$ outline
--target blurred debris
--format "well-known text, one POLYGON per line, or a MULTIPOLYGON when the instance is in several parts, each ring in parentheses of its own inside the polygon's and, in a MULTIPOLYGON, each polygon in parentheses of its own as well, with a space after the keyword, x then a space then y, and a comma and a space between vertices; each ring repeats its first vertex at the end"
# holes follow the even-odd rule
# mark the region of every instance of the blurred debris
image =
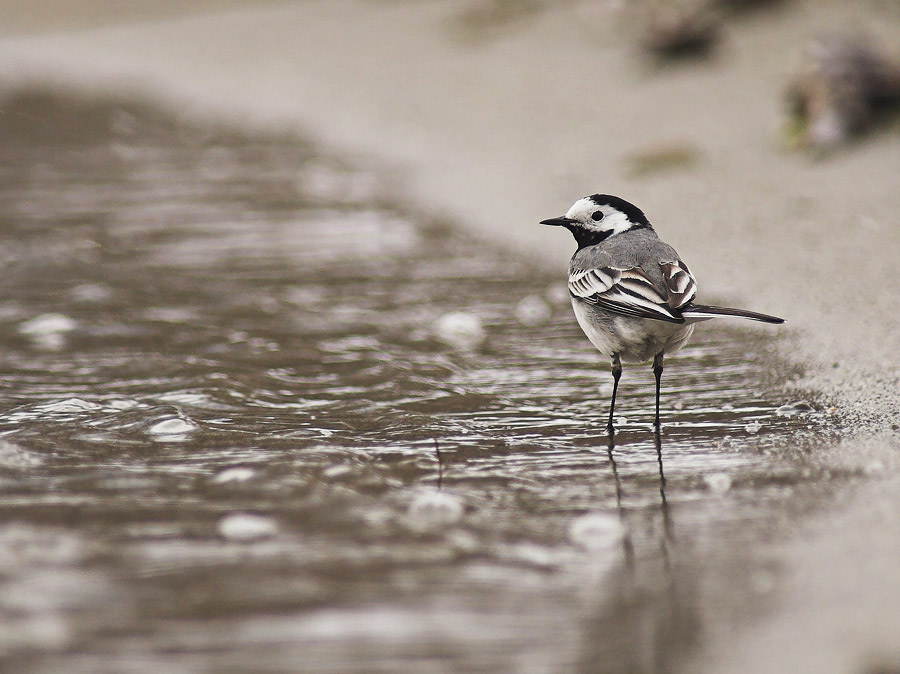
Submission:
POLYGON ((707 56, 720 39, 725 19, 752 11, 786 4, 786 0, 633 0, 627 3, 620 0, 566 0, 560 3, 547 0, 480 0, 466 4, 452 18, 450 26, 457 38, 474 43, 481 43, 535 19, 546 13, 558 11, 563 4, 577 5, 581 16, 587 19, 587 25, 601 25, 615 19, 624 20, 628 26, 639 25, 640 45, 648 52, 661 60, 707 56))
POLYGON ((786 138, 789 148, 806 147, 822 150, 832 148, 847 141, 851 137, 868 131, 875 122, 887 112, 896 111, 900 108, 900 64, 892 60, 870 41, 862 37, 828 36, 812 40, 804 48, 798 73, 789 84, 786 95, 789 112, 789 120, 786 138))
POLYGON ((642 4, 638 21, 643 27, 639 41, 642 48, 660 62, 708 57, 723 37, 727 24, 749 11, 768 8, 783 4, 786 0, 652 0, 642 4))
POLYGON ((696 146, 687 142, 676 141, 652 146, 625 156, 626 172, 629 177, 640 177, 665 171, 676 169, 686 168, 698 162, 701 154, 696 146))
POLYGON ((721 31, 721 20, 709 2, 668 2, 655 4, 648 9, 645 28, 641 40, 642 48, 659 59, 667 59, 700 57, 708 55, 718 39, 721 31))
POLYGON ((723 10, 734 13, 762 9, 771 8, 780 5, 787 4, 787 0, 714 0, 714 4, 723 10))
POLYGON ((471 3, 460 11, 453 20, 452 27, 457 37, 470 42, 482 42, 492 37, 499 31, 529 20, 553 8, 553 4, 543 0, 480 0, 471 3))

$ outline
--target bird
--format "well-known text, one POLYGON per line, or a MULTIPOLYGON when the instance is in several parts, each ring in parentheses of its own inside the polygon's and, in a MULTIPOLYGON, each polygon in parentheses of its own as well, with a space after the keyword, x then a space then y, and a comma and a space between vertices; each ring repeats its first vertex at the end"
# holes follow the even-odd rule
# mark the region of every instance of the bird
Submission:
POLYGON ((734 317, 774 324, 785 323, 783 318, 740 309, 695 303, 697 284, 693 274, 674 248, 661 240, 641 209, 620 197, 606 194, 594 194, 577 200, 563 216, 542 220, 540 224, 567 228, 575 238, 577 249, 570 261, 568 273, 568 289, 576 320, 590 341, 600 353, 610 358, 613 382, 607 429, 611 436, 614 432, 613 415, 623 363, 643 363, 652 360, 656 386, 654 428, 660 430, 660 389, 665 355, 676 351, 686 344, 694 331, 695 323, 719 317, 734 317))

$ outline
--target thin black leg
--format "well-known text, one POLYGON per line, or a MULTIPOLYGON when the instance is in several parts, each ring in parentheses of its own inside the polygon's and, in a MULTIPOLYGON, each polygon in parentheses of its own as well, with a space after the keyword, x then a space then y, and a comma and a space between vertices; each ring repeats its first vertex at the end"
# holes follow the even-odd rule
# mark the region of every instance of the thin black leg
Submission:
POLYGON ((614 380, 614 384, 610 406, 609 418, 607 428, 610 433, 614 432, 613 418, 617 392, 619 382, 622 372, 621 362, 618 354, 614 354, 611 359, 612 373, 614 380))
POLYGON ((654 425, 657 429, 660 428, 660 399, 661 377, 663 370, 663 360, 664 354, 661 352, 654 357, 653 366, 653 371, 655 376, 656 384, 655 417, 654 425))

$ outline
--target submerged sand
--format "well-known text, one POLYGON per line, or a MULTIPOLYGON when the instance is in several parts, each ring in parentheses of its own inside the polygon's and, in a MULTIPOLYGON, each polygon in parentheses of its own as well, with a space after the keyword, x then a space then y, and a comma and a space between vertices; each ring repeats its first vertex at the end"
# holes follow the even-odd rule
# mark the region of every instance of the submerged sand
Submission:
POLYGON ((890 46, 900 44, 900 12, 892 3, 792 2, 730 20, 720 47, 706 60, 658 68, 639 53, 633 15, 616 3, 570 3, 552 11, 515 14, 507 22, 465 12, 462 3, 392 3, 328 0, 170 18, 109 10, 94 22, 70 6, 47 18, 28 16, 14 25, 19 33, 0 39, 0 67, 9 86, 48 81, 90 91, 124 89, 166 101, 186 112, 246 124, 308 130, 333 146, 378 161, 393 178, 398 192, 430 215, 455 223, 543 264, 564 270, 572 245, 564 233, 537 226, 538 220, 560 214, 579 196, 599 191, 617 194, 641 205, 662 236, 677 247, 698 277, 701 298, 781 315, 789 320, 776 342, 781 353, 805 372, 795 385, 816 394, 856 429, 827 459, 874 474, 869 486, 838 511, 819 515, 780 554, 793 579, 777 614, 739 635, 714 635, 705 659, 710 671, 847 672, 900 655, 900 536, 896 430, 900 397, 900 294, 891 285, 900 265, 900 134, 891 126, 822 159, 782 150, 779 134, 784 86, 807 37, 849 29, 890 46))

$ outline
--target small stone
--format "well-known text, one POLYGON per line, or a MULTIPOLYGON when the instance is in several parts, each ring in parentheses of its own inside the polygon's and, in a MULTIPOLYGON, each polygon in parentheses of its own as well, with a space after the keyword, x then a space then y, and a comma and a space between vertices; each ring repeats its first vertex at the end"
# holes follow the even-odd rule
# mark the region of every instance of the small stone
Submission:
POLYGON ((272 537, 278 533, 277 523, 270 517, 246 513, 232 513, 222 518, 218 524, 219 534, 228 540, 246 542, 272 537))
POLYGON ((69 291, 70 295, 75 302, 92 303, 98 303, 108 300, 112 295, 112 291, 109 286, 101 284, 87 283, 83 283, 74 287, 69 291))
POLYGON ((5 439, 0 439, 0 468, 19 470, 24 470, 36 467, 43 463, 43 458, 39 455, 24 449, 13 443, 5 439))
POLYGON ((464 506, 461 500, 457 497, 442 491, 429 490, 418 494, 409 505, 408 515, 412 523, 417 527, 424 528, 439 527, 454 524, 460 520, 464 513, 464 506))
POLYGON ((543 324, 550 320, 552 313, 550 306, 540 297, 536 295, 530 295, 519 301, 515 309, 515 317, 523 326, 535 326, 543 324))
POLYGON ((125 411, 139 406, 140 404, 137 400, 125 399, 112 399, 106 402, 106 408, 110 411, 125 411))
POLYGON ((556 283, 549 285, 545 292, 545 299, 552 305, 566 305, 570 303, 570 295, 567 284, 562 283, 556 283))
POLYGON ((323 476, 327 478, 335 478, 343 476, 353 472, 352 466, 345 464, 337 464, 328 467, 323 470, 323 476))
POLYGON ((19 333, 31 339, 36 347, 49 351, 59 351, 66 345, 66 335, 77 327, 77 323, 72 319, 62 314, 54 313, 46 313, 19 324, 19 333))
POLYGON ((620 519, 615 515, 604 513, 588 513, 573 520, 570 525, 568 531, 570 541, 577 545, 588 550, 597 550, 606 548, 619 542, 625 534, 625 529, 620 519))
POLYGON ((49 414, 67 414, 89 412, 97 411, 102 409, 102 405, 76 397, 71 397, 46 403, 40 406, 41 412, 49 414))
POLYGON ((77 324, 74 320, 64 315, 56 313, 46 313, 38 316, 22 323, 19 327, 19 333, 30 336, 36 336, 54 333, 64 333, 74 330, 77 324))
POLYGON ((224 469, 214 477, 212 481, 218 484, 222 484, 235 482, 240 483, 245 482, 253 478, 256 474, 256 470, 248 467, 239 467, 224 469))
POLYGON ((732 483, 731 477, 725 473, 712 473, 714 474, 705 475, 703 479, 707 487, 713 492, 717 494, 723 494, 730 490, 732 483))
POLYGON ((814 411, 814 407, 809 403, 805 401, 797 401, 780 406, 775 412, 777 416, 786 417, 791 417, 807 413, 814 411))
POLYGON ((157 440, 175 442, 184 440, 191 433, 197 430, 197 425, 191 421, 180 417, 174 417, 160 421, 156 423, 148 429, 148 433, 157 440))
POLYGON ((450 346, 463 350, 473 350, 484 341, 486 334, 480 319, 472 313, 458 311, 448 313, 439 318, 434 324, 434 334, 441 341, 450 346))

